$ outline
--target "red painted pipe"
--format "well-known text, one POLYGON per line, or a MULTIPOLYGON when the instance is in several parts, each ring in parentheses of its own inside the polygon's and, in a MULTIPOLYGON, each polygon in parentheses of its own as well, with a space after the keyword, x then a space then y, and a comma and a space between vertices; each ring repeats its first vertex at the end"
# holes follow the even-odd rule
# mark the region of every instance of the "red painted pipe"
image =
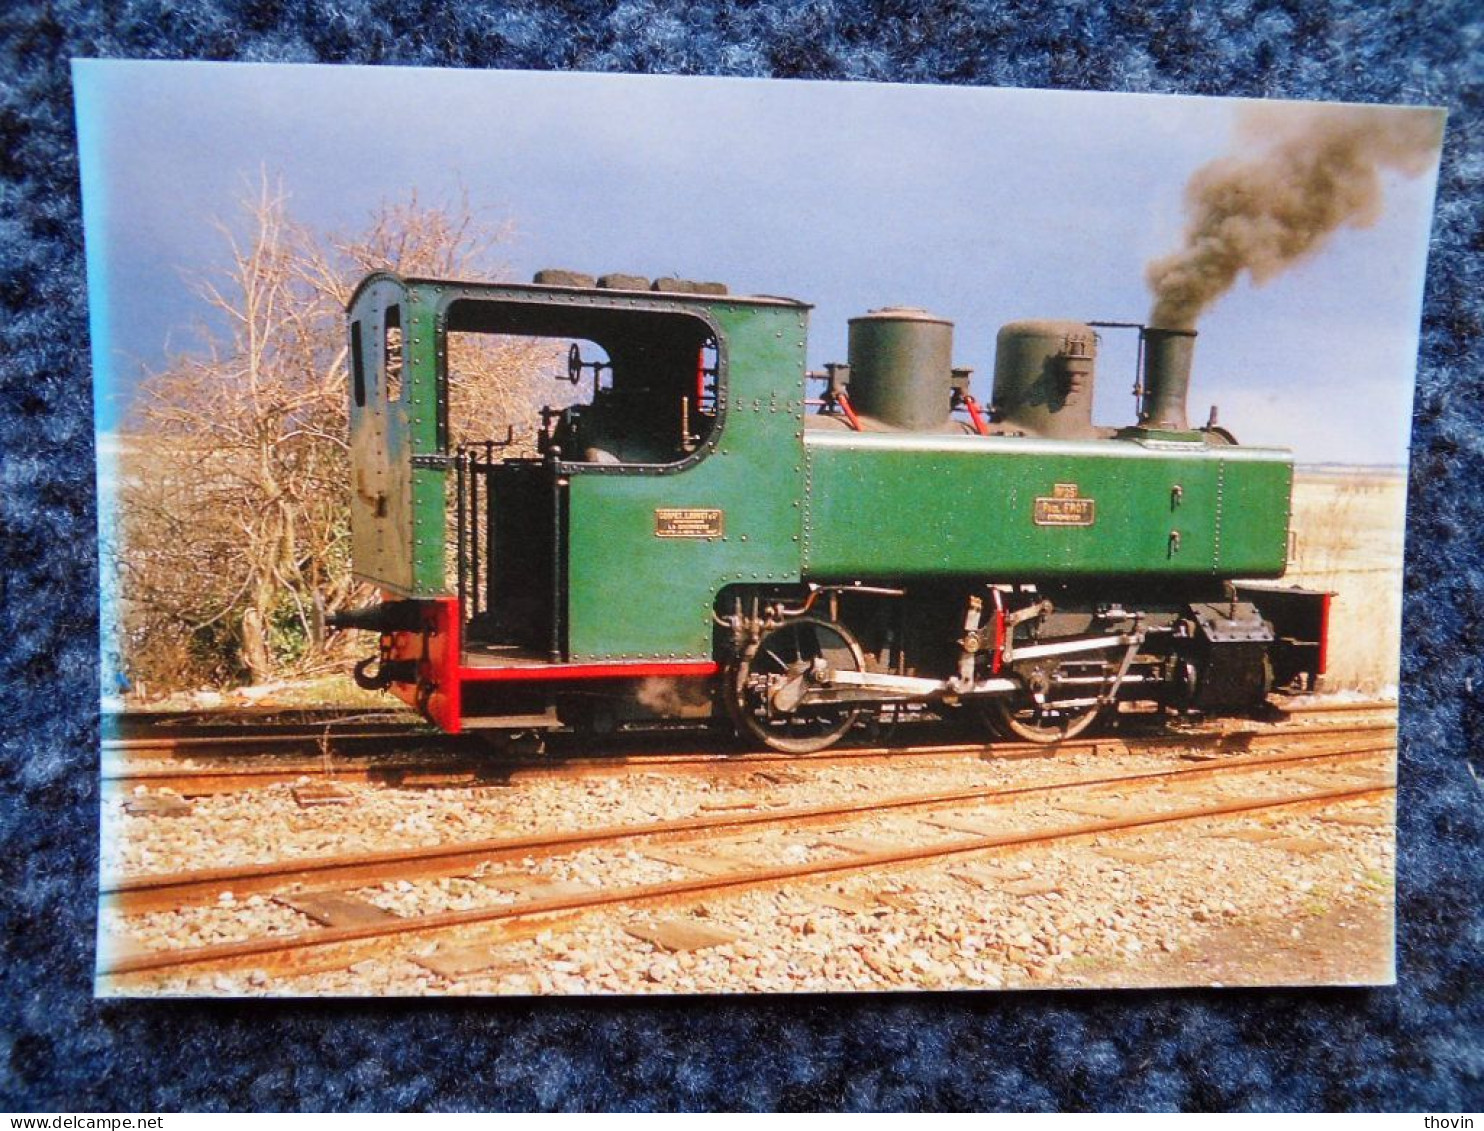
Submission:
POLYGON ((853 430, 858 432, 863 430, 859 419, 850 403, 848 394, 842 391, 836 394, 836 401, 853 430))
POLYGON ((976 400, 971 395, 963 394, 963 401, 970 415, 976 433, 982 436, 988 434, 987 427, 976 400))

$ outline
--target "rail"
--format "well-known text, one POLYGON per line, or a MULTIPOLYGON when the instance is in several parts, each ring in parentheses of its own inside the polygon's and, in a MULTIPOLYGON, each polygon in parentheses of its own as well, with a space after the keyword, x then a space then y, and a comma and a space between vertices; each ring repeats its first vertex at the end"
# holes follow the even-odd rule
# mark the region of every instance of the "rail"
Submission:
POLYGON ((493 524, 490 520, 490 503, 494 470, 498 465, 497 453, 513 444, 513 427, 503 440, 487 440, 461 445, 456 449, 452 462, 455 473, 455 557, 459 601, 465 623, 485 612, 490 591, 490 572, 495 549, 493 524))
MULTIPOLYGON (((185 968, 235 969, 261 963, 288 973, 306 951, 327 959, 326 949, 398 936, 424 936, 462 927, 622 905, 644 906, 806 880, 914 866, 987 852, 1081 840, 1102 834, 1143 830, 1218 817, 1236 817, 1391 797, 1395 779, 1383 772, 1296 793, 1210 797, 1201 804, 1169 809, 1142 807, 1125 814, 1062 825, 1020 824, 939 843, 894 845, 795 864, 742 861, 740 868, 693 878, 608 887, 426 914, 378 917, 375 922, 205 944, 138 950, 116 944, 104 948, 98 973, 105 978, 185 968)), ((681 841, 741 827, 792 828, 878 814, 886 807, 907 814, 988 804, 997 806, 1032 797, 1059 798, 1064 792, 1178 780, 1232 781, 1232 776, 1262 775, 1283 766, 1366 759, 1391 747, 1369 747, 1252 758, 1233 763, 1106 776, 1024 787, 995 787, 754 814, 704 818, 409 851, 282 863, 210 872, 136 877, 104 889, 105 904, 129 914, 218 902, 221 892, 273 891, 304 883, 328 883, 339 889, 372 884, 394 877, 445 875, 483 864, 606 844, 681 841)))

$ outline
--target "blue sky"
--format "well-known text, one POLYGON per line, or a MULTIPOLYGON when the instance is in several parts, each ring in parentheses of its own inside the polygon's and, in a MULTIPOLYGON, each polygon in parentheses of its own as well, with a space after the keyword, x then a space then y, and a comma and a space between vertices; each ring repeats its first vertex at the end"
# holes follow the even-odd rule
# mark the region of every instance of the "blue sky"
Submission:
MULTIPOLYGON (((190 325, 202 315, 188 281, 221 266, 225 250, 215 222, 238 222, 237 202, 265 171, 283 179, 296 217, 320 228, 355 229, 380 205, 417 189, 423 200, 453 199, 463 189, 487 218, 515 225, 503 256, 517 279, 545 266, 719 279, 739 292, 789 295, 813 303, 809 364, 845 359, 847 319, 884 304, 923 306, 956 323, 955 361, 975 368, 977 391, 987 400, 997 326, 1025 316, 1142 321, 1150 307, 1143 266, 1179 243, 1182 187, 1195 168, 1233 149, 1241 101, 971 88, 569 74, 233 64, 85 62, 75 68, 100 430, 113 428, 140 372, 194 341, 190 325)), ((1434 175, 1387 178, 1385 214, 1371 229, 1341 231, 1324 250, 1260 289, 1242 282, 1202 319, 1190 412, 1199 422, 1213 401, 1240 440, 1291 446, 1303 462, 1403 463, 1434 175)), ((1106 424, 1131 419, 1132 338, 1108 336, 1099 365, 1097 419, 1106 424)))

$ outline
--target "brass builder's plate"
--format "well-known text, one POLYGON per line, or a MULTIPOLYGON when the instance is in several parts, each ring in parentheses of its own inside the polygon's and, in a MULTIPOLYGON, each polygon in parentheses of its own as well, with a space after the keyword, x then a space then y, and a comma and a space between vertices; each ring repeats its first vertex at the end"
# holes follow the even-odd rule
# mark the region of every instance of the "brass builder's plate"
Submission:
POLYGON ((662 538, 705 538, 720 537, 724 531, 724 510, 717 508, 657 508, 655 512, 655 536, 662 538))
POLYGON ((1092 526, 1095 520, 1095 500, 1081 497, 1077 484, 1054 484, 1053 497, 1037 497, 1034 502, 1033 521, 1037 526, 1092 526))

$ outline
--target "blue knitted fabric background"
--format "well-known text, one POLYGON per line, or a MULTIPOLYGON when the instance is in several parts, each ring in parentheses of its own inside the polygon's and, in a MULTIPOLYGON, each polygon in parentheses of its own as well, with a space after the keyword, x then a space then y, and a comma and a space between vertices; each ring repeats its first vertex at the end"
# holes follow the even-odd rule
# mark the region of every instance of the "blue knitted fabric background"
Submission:
POLYGON ((1480 908, 1484 798, 1468 767, 1484 704, 1483 601, 1484 273, 1484 9, 1474 0, 1373 4, 1327 0, 1252 0, 1198 16, 1187 3, 1033 3, 1026 0, 755 0, 575 0, 443 5, 417 0, 12 0, 0 12, 0 339, 3 550, 3 762, 0 766, 0 1106, 9 1110, 535 1108, 1293 1108, 1477 1110, 1484 1106, 1484 914, 1480 908), (70 56, 406 64, 852 79, 1427 103, 1451 110, 1428 279, 1410 494, 1399 870, 1399 987, 1372 991, 1226 991, 778 998, 351 1003, 94 1002, 91 994, 97 842, 97 713, 92 417, 76 153, 67 62, 70 56))

